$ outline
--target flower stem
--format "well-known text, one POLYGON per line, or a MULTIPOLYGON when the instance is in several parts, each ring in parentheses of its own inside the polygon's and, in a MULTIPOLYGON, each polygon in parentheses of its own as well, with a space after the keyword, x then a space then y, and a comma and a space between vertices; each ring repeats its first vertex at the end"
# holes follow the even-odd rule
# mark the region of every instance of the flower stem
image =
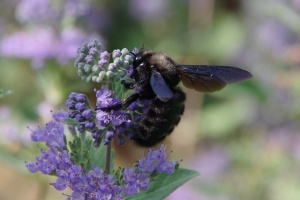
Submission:
MULTIPOLYGON (((105 169, 108 175, 110 173, 111 153, 111 143, 107 145, 106 150, 106 158, 105 169)), ((110 83, 108 83, 107 86, 110 91, 112 88, 112 84, 110 83)))
POLYGON ((108 144, 106 147, 106 158, 105 169, 108 175, 110 173, 110 169, 111 155, 111 144, 108 144))

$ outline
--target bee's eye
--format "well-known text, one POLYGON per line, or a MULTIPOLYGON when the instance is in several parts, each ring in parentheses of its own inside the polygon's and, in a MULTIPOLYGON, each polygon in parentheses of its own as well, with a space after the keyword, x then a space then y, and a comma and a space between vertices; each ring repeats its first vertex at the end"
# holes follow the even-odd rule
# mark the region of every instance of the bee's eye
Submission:
POLYGON ((143 62, 139 64, 139 68, 140 67, 144 66, 145 63, 143 62))

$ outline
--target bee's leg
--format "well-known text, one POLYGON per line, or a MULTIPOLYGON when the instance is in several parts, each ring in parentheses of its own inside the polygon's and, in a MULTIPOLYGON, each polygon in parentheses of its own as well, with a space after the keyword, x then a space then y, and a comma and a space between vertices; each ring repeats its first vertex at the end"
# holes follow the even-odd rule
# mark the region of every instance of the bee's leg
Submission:
POLYGON ((133 94, 127 98, 123 101, 122 102, 122 108, 126 108, 132 103, 137 100, 140 96, 140 94, 139 93, 135 93, 133 94))
POLYGON ((126 108, 132 103, 137 100, 140 96, 138 93, 135 93, 133 94, 121 102, 117 104, 112 105, 112 106, 104 108, 100 108, 98 107, 94 110, 101 110, 106 111, 117 110, 122 108, 126 108))
POLYGON ((123 80, 122 82, 121 80, 121 84, 127 89, 134 89, 135 85, 134 83, 130 83, 123 80))

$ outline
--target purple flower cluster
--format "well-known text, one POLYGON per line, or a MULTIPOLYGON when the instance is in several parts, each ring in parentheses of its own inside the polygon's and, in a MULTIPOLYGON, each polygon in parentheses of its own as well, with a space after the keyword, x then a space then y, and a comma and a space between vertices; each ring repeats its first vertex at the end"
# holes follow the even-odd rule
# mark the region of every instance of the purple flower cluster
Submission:
POLYGON ((69 116, 71 119, 75 119, 78 124, 77 127, 78 131, 82 133, 86 130, 90 131, 91 132, 97 129, 94 120, 94 111, 90 109, 90 107, 87 96, 83 94, 73 92, 69 94, 69 98, 67 99, 65 103, 67 107, 69 110, 69 116))
POLYGON ((37 157, 34 162, 26 162, 26 166, 30 172, 35 173, 39 171, 45 174, 49 174, 57 176, 57 180, 53 183, 51 183, 57 190, 61 191, 69 187, 73 192, 67 199, 92 199, 90 200, 122 199, 126 196, 132 196, 143 190, 149 189, 150 179, 155 174, 161 172, 169 174, 173 173, 177 162, 171 162, 167 161, 167 157, 165 151, 165 146, 161 146, 159 150, 150 150, 147 156, 138 161, 134 168, 125 169, 121 169, 113 174, 108 174, 104 171, 96 167, 89 170, 85 169, 78 163, 74 163, 66 146, 65 135, 63 126, 61 122, 67 114, 63 113, 54 115, 54 119, 59 119, 54 122, 50 122, 43 128, 39 128, 35 130, 31 130, 32 134, 31 135, 32 140, 36 142, 45 142, 49 149, 47 150, 40 149, 41 155, 37 157))
POLYGON ((55 6, 51 0, 21 0, 17 6, 16 11, 16 17, 19 22, 22 23, 27 24, 25 23, 42 24, 48 23, 52 24, 57 20, 59 20, 60 15, 62 14, 61 12, 62 10, 57 6, 55 6), (34 10, 36 12, 31 12, 34 10))
POLYGON ((150 149, 147 156, 144 157, 138 161, 138 164, 136 168, 126 169, 123 172, 123 178, 122 180, 124 184, 125 182, 124 192, 126 195, 131 196, 136 194, 142 190, 147 190, 149 186, 150 181, 149 176, 161 172, 168 174, 172 174, 174 171, 177 164, 177 162, 171 162, 167 160, 168 156, 167 157, 165 151, 166 147, 162 145, 161 145, 160 149, 156 150, 150 149))
MULTIPOLYGON (((113 107, 121 107, 121 101, 114 97, 114 93, 110 90, 109 91, 106 87, 102 87, 101 90, 96 91, 97 105, 97 109, 96 118, 98 123, 102 128, 103 132, 106 132, 105 137, 104 144, 109 144, 114 137, 117 136, 117 144, 121 145, 125 143, 124 136, 128 139, 132 139, 131 135, 132 131, 131 129, 133 126, 130 113, 123 110, 119 110, 103 111, 108 108, 113 107)), ((96 138, 93 136, 95 140, 100 136, 96 136, 96 138)))
POLYGON ((77 28, 67 28, 61 31, 59 35, 57 35, 55 30, 51 27, 38 27, 33 30, 21 30, 13 33, 8 36, 3 38, 0 43, 0 55, 6 57, 15 57, 25 59, 31 59, 32 63, 32 67, 36 69, 42 68, 45 61, 51 59, 55 59, 61 64, 65 64, 72 59, 76 58, 76 50, 82 43, 88 39, 93 38, 101 38, 96 35, 89 35, 83 31, 77 28))
POLYGON ((103 41, 96 31, 83 29, 76 22, 83 19, 87 20, 90 13, 91 6, 84 0, 66 0, 62 1, 44 0, 20 0, 15 10, 16 19, 21 26, 19 30, 12 33, 7 33, 7 36, 0 40, 0 55, 6 57, 15 57, 25 59, 30 59, 32 62, 32 66, 37 69, 43 67, 46 60, 55 59, 61 64, 66 64, 72 59, 76 59, 76 51, 78 48, 84 41, 96 38, 103 41), (63 26, 67 22, 69 26, 63 26))
POLYGON ((86 42, 77 50, 78 56, 74 64, 78 71, 78 75, 80 76, 82 80, 89 82, 91 81, 100 83, 103 82, 107 83, 110 82, 116 82, 118 81, 127 74, 133 60, 128 49, 125 48, 121 50, 114 50, 112 54, 110 54, 106 51, 100 52, 102 46, 97 40, 93 40, 88 43, 86 42), (112 62, 110 62, 111 56, 112 58, 112 62))
POLYGON ((125 138, 132 140, 136 135, 136 130, 138 130, 140 120, 141 120, 144 109, 147 109, 152 100, 138 100, 129 105, 128 108, 122 108, 122 103, 119 99, 115 98, 115 93, 105 87, 102 87, 101 90, 96 91, 97 104, 96 119, 100 130, 96 133, 99 135, 93 134, 93 138, 96 139, 100 137, 105 132, 104 144, 109 144, 115 136, 117 139, 116 141, 118 145, 123 145, 125 142, 125 138))
POLYGON ((167 174, 171 174, 173 173, 175 168, 174 168, 177 163, 178 162, 170 162, 168 161, 168 157, 165 153, 166 146, 161 145, 160 149, 156 150, 149 150, 147 157, 145 157, 138 161, 138 167, 141 172, 148 173, 159 172, 163 172, 167 174))
MULTIPOLYGON (((118 145, 123 145, 125 142, 125 138, 130 140, 133 138, 134 126, 133 122, 131 119, 131 110, 121 110, 121 101, 115 97, 115 93, 105 87, 102 87, 101 90, 95 91, 97 100, 96 107, 97 107, 96 112, 90 109, 89 102, 86 95, 73 92, 71 93, 65 103, 68 109, 68 118, 75 120, 77 129, 81 133, 87 131, 91 132, 94 139, 94 147, 99 146, 102 140, 105 145, 109 145, 114 137, 118 145), (107 109, 112 107, 116 107, 119 109, 107 109)), ((135 113, 135 122, 140 118, 135 113)), ((137 105, 130 107, 138 107, 137 105)))
POLYGON ((48 147, 51 148, 57 148, 61 150, 67 149, 66 148, 66 143, 65 138, 63 125, 60 123, 58 123, 51 121, 44 127, 43 128, 39 127, 37 129, 33 130, 31 130, 31 140, 35 142, 45 142, 48 147))

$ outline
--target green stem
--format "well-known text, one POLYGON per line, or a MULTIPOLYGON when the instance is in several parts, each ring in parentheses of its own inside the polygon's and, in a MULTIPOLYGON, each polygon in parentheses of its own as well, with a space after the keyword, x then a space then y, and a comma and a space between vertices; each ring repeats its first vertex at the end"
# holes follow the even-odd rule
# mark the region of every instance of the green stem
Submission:
MULTIPOLYGON (((105 169, 108 175, 110 173, 111 157, 111 144, 108 144, 106 148, 106 158, 105 169)), ((108 83, 107 86, 110 91, 112 88, 112 83, 108 83)))
POLYGON ((110 172, 110 167, 111 163, 110 165, 111 161, 111 144, 108 144, 106 148, 106 158, 105 169, 108 175, 110 172))

